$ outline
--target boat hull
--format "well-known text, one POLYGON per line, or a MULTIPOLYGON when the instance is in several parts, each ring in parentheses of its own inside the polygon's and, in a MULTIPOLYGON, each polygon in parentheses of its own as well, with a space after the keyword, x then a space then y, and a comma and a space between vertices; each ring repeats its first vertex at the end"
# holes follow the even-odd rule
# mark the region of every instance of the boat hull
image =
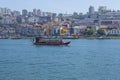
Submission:
POLYGON ((62 43, 51 42, 53 43, 49 42, 38 42, 36 43, 35 41, 34 45, 66 45, 70 44, 70 41, 66 42, 62 42, 62 43))

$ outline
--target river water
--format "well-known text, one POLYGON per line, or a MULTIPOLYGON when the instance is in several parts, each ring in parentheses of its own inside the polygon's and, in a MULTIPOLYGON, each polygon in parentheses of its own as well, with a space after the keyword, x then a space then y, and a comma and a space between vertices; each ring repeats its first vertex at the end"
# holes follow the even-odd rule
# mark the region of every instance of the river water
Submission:
POLYGON ((28 39, 20 39, 16 40, 8 39, 0 39, 0 80, 120 80, 120 40, 118 39, 114 40, 95 40, 97 39, 89 40, 85 39, 71 40, 70 39, 71 43, 69 46, 36 46, 32 44, 32 40, 28 39))

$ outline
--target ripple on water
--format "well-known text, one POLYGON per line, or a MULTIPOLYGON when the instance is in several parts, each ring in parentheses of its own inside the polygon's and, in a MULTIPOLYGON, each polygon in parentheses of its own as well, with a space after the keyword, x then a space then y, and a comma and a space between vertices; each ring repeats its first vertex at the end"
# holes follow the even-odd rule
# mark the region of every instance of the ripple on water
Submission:
POLYGON ((0 40, 0 44, 3 46, 0 46, 0 80, 120 80, 120 75, 119 77, 120 69, 120 62, 119 64, 120 58, 119 49, 120 40, 84 40, 86 39, 80 40, 71 40, 71 42, 70 46, 37 46, 33 45, 31 41, 26 39, 14 40, 9 40, 5 39, 7 40, 0 40))

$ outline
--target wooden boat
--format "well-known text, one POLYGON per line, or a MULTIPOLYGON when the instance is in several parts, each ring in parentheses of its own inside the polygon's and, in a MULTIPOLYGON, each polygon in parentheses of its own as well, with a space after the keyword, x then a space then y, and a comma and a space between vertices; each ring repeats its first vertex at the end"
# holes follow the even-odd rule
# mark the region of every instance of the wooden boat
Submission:
POLYGON ((56 39, 52 38, 46 38, 40 37, 36 37, 34 43, 36 45, 66 45, 70 44, 70 41, 66 42, 65 42, 61 39, 54 38, 56 39))

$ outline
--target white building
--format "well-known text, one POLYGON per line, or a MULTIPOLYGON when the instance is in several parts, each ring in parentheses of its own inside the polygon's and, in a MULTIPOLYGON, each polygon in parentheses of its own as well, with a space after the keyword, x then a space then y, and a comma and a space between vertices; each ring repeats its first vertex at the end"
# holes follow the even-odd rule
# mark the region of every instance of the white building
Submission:
POLYGON ((36 17, 32 16, 34 17, 29 17, 28 20, 29 23, 35 23, 39 21, 39 17, 36 17))
POLYGON ((33 15, 37 15, 37 9, 33 9, 33 15))
POLYGON ((20 12, 18 11, 13 11, 13 16, 16 17, 20 15, 20 12))
POLYGON ((3 19, 1 20, 1 24, 15 24, 16 22, 16 18, 15 17, 7 16, 3 16, 3 19))
POLYGON ((39 8, 37 11, 37 16, 41 16, 42 14, 41 10, 39 8))
POLYGON ((89 9, 89 15, 93 15, 95 12, 95 11, 93 6, 90 6, 89 9))
POLYGON ((107 35, 120 35, 120 29, 119 28, 117 29, 106 29, 105 32, 107 35))
POLYGON ((5 15, 11 15, 11 9, 5 8, 0 8, 0 14, 5 15))

